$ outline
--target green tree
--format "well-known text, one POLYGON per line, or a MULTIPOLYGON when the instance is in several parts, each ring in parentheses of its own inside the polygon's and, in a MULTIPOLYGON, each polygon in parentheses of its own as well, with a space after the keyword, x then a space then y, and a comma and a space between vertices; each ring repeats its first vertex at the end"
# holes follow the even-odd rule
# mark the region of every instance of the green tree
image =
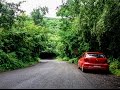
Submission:
POLYGON ((18 4, 10 3, 8 3, 2 0, 0 0, 0 27, 8 30, 9 29, 11 28, 15 21, 14 21, 19 13, 25 12, 23 10, 19 9, 19 6, 22 5, 20 4, 24 2, 19 2, 18 4))
MULTIPOLYGON (((70 44, 66 46, 68 46, 70 51, 68 52, 66 52, 66 54, 70 52, 71 50, 71 54, 73 51, 71 46, 78 46, 78 49, 82 51, 82 48, 84 52, 85 51, 102 51, 109 55, 109 54, 114 56, 113 52, 114 53, 117 53, 119 49, 117 48, 119 43, 118 36, 120 35, 110 35, 114 32, 119 33, 119 11, 119 5, 120 1, 118 0, 115 1, 111 0, 67 0, 67 2, 60 6, 58 9, 57 15, 63 17, 61 20, 62 20, 61 27, 62 32, 64 32, 61 35, 62 42, 64 42, 63 46, 64 45, 67 45, 64 43, 70 44), (111 20, 112 18, 115 23, 114 25, 111 20), (70 41, 71 38, 77 38, 73 40, 70 41), (107 52, 110 50, 111 54, 107 52), (83 48, 87 47, 86 49, 83 48), (106 40, 107 38, 107 42, 106 40), (77 42, 78 40, 78 44, 77 42), (108 48, 109 50, 107 50, 108 48)), ((120 55, 118 54, 119 55, 114 55, 117 57, 120 55)))
POLYGON ((31 15, 35 24, 35 25, 39 25, 44 26, 45 24, 43 23, 45 23, 43 19, 44 18, 44 14, 45 16, 47 12, 48 14, 48 8, 46 7, 40 7, 36 9, 33 9, 32 13, 31 11, 31 15))

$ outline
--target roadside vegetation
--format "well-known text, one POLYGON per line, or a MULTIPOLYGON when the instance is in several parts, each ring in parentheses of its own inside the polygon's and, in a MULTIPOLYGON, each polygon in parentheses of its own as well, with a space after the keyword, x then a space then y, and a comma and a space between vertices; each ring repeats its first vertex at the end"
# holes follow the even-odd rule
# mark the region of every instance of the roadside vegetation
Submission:
POLYGON ((50 23, 45 23, 49 21, 48 18, 44 18, 44 16, 48 11, 47 7, 39 7, 36 9, 34 9, 30 16, 25 15, 24 11, 23 11, 18 7, 25 2, 21 2, 17 4, 12 3, 8 3, 4 1, 0 1, 0 40, 0 71, 13 70, 19 68, 23 68, 27 66, 36 64, 36 63, 40 62, 40 57, 39 57, 42 52, 55 52, 53 51, 54 45, 55 45, 51 36, 51 34, 55 32, 56 31, 52 31, 48 30, 50 29, 47 25, 50 23), (53 45, 50 44, 53 43, 53 45))
POLYGON ((67 2, 60 6, 58 9, 57 15, 62 17, 61 20, 62 23, 60 24, 61 29, 59 33, 60 39, 60 44, 58 44, 58 48, 59 57, 63 58, 63 60, 76 63, 79 57, 83 52, 88 51, 98 51, 102 52, 106 55, 109 60, 110 68, 110 72, 119 76, 120 76, 120 52, 119 54, 120 48, 120 24, 120 0, 67 0, 67 2))
POLYGON ((31 12, 31 16, 27 16, 19 7, 23 2, 17 3, 19 4, 10 3, 6 3, 5 0, 1 0, 0 3, 0 58, 0 71, 12 70, 14 69, 21 68, 40 62, 40 56, 43 52, 54 53, 55 53, 58 59, 62 58, 62 60, 77 64, 78 59, 81 54, 86 51, 99 51, 104 53, 109 59, 110 68, 110 72, 119 76, 120 76, 120 52, 119 54, 120 48, 120 13, 120 0, 67 0, 67 2, 63 2, 63 5, 59 6, 57 9, 57 16, 61 16, 61 18, 48 18, 44 16, 50 11, 47 7, 39 7, 35 9, 31 12))

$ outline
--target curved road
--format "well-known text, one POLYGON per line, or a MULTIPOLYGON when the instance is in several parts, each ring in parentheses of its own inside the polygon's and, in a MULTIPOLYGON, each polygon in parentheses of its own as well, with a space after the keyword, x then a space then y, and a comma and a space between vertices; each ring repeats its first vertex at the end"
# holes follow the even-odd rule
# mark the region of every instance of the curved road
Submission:
POLYGON ((94 73, 90 72, 88 73, 84 73, 80 71, 82 70, 77 69, 77 65, 73 64, 69 64, 69 63, 63 61, 53 60, 41 60, 41 62, 36 65, 22 69, 5 72, 0 73, 0 89, 120 89, 120 77, 119 77, 112 75, 108 74, 94 73))

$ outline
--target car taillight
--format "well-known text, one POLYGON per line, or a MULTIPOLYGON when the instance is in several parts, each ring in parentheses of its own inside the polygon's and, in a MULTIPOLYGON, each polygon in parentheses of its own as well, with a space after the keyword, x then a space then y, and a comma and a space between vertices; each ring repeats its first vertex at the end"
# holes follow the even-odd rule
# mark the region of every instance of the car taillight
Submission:
POLYGON ((87 62, 89 61, 88 58, 85 58, 84 61, 87 62))

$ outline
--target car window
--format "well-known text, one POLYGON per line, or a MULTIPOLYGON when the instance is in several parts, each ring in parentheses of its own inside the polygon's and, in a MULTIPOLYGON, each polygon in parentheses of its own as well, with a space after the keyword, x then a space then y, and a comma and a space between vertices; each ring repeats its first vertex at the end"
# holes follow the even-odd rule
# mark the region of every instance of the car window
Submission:
POLYGON ((105 58, 105 55, 103 54, 98 54, 98 57, 103 58, 105 58))
POLYGON ((89 55, 88 53, 86 57, 92 57, 101 58, 105 58, 105 55, 103 54, 94 54, 90 53, 89 55))

